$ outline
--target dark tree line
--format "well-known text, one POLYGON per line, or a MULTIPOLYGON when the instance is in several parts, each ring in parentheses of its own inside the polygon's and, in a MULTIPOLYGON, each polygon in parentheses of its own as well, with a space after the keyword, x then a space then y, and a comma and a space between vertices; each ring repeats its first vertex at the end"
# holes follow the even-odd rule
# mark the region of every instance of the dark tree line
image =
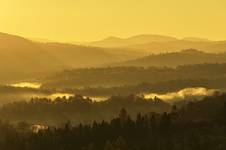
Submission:
POLYGON ((57 98, 53 100, 45 98, 34 98, 29 101, 21 101, 7 104, 3 105, 0 109, 0 118, 12 122, 18 122, 26 120, 29 123, 40 123, 49 124, 53 125, 60 124, 69 120, 74 124, 85 123, 90 123, 94 120, 99 121, 105 120, 108 121, 113 118, 122 107, 126 108, 133 118, 135 117, 137 113, 141 112, 145 113, 150 112, 155 112, 160 113, 169 111, 171 106, 167 103, 157 98, 151 99, 146 99, 141 96, 136 96, 132 95, 128 96, 113 96, 105 101, 96 102, 89 98, 86 98, 80 95, 77 95, 68 99, 65 97, 61 98, 57 98))
MULTIPOLYGON (((216 80, 215 86, 216 85, 224 86, 217 80, 225 80, 226 67, 226 63, 219 64, 215 63, 209 64, 183 65, 175 67, 177 68, 161 67, 117 67, 95 68, 89 68, 66 70, 59 73, 42 79, 40 82, 43 83, 42 88, 57 88, 61 89, 68 88, 93 87, 115 87, 126 85, 136 85, 142 83, 148 83, 152 84, 177 80, 200 80, 200 79, 209 81, 216 80)), ((214 85, 214 82, 210 83, 214 85)))
MULTIPOLYGON (((220 99, 220 106, 217 115, 220 117, 215 116, 205 120, 187 119, 183 108, 178 108, 174 105, 169 113, 138 113, 135 119, 132 118, 126 109, 122 108, 117 116, 109 121, 95 121, 90 124, 80 124, 75 126, 69 122, 57 127, 55 126, 50 126, 47 128, 38 130, 38 132, 32 132, 28 124, 21 122, 16 125, 12 125, 8 123, 2 122, 0 124, 0 149, 7 150, 47 150, 51 149, 58 150, 166 150, 226 150, 226 102, 225 95, 221 96, 216 96, 211 99, 217 101, 220 99), (224 103, 222 104, 222 99, 224 99, 224 103)), ((191 107, 200 107, 200 103, 189 104, 194 106, 191 107)), ((206 98, 203 103, 209 103, 210 98, 206 98)))

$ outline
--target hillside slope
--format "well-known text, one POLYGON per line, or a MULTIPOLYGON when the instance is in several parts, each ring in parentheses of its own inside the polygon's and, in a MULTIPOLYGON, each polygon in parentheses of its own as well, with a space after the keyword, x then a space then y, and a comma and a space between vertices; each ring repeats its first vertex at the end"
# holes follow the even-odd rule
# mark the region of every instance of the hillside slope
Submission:
POLYGON ((0 81, 5 82, 13 80, 24 80, 30 78, 39 74, 57 71, 67 69, 73 68, 88 67, 95 67, 110 63, 123 61, 136 58, 142 55, 141 53, 126 50, 122 49, 112 49, 90 47, 70 44, 58 43, 40 43, 31 41, 19 36, 12 35, 3 33, 0 33, 0 81))
POLYGON ((179 65, 193 64, 210 63, 225 63, 226 61, 226 53, 212 54, 214 53, 207 53, 193 49, 187 49, 189 50, 184 50, 180 52, 173 52, 169 53, 157 54, 151 55, 137 59, 124 62, 113 65, 114 66, 141 66, 145 67, 150 66, 162 66, 175 67, 179 65))
POLYGON ((1 81, 11 79, 18 79, 16 78, 31 76, 31 74, 34 74, 38 72, 43 72, 57 70, 64 67, 64 64, 50 54, 41 49, 39 45, 24 38, 17 36, 1 33, 0 34, 0 57, 1 55, 0 64, 0 79, 1 81))

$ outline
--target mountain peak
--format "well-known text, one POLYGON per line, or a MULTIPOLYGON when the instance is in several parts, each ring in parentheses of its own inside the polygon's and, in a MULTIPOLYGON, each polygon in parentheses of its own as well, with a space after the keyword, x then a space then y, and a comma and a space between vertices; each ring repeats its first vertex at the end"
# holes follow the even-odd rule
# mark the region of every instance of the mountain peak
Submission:
POLYGON ((110 36, 102 40, 105 41, 109 41, 122 40, 121 38, 113 36, 110 36))

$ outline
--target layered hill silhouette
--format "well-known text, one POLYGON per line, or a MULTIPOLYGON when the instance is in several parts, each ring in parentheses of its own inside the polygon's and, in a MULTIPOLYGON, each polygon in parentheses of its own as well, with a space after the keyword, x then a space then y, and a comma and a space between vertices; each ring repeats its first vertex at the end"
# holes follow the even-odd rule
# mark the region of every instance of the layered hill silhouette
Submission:
POLYGON ((90 67, 94 67, 101 66, 104 64, 108 64, 112 62, 118 62, 120 61, 133 59, 143 55, 142 53, 126 50, 128 49, 110 48, 105 48, 91 47, 79 45, 66 44, 58 43, 40 43, 39 46, 46 52, 50 54, 62 62, 68 65, 68 67, 73 68, 90 67))
POLYGON ((138 59, 132 60, 117 64, 113 65, 114 66, 140 66, 144 67, 153 66, 162 66, 175 67, 179 65, 193 64, 212 63, 225 63, 226 61, 226 53, 220 53, 216 54, 212 53, 208 53, 193 49, 186 49, 188 50, 183 50, 179 52, 174 52, 159 54, 155 54, 143 57, 138 59))
POLYGON ((88 45, 100 47, 127 47, 132 45, 143 44, 144 44, 152 42, 163 42, 176 41, 177 39, 173 37, 167 36, 147 34, 143 34, 145 35, 139 35, 123 39, 124 38, 113 37, 109 37, 105 39, 102 40, 89 43, 88 44, 88 45))
POLYGON ((226 50, 226 41, 207 41, 192 39, 188 39, 184 40, 180 40, 165 42, 149 42, 151 43, 132 45, 128 46, 128 48, 135 49, 137 49, 156 54, 164 52, 172 52, 179 51, 183 49, 189 49, 193 48, 194 49, 198 49, 202 51, 214 53, 225 52, 226 50))
POLYGON ((35 42, 22 37, 3 33, 0 33, 0 81, 4 82, 12 80, 25 79, 45 73, 67 69, 76 68, 92 67, 111 66, 167 66, 174 67, 178 65, 188 64, 209 63, 222 63, 226 62, 226 54, 224 53, 217 54, 209 53, 204 53, 207 51, 218 52, 226 50, 226 42, 222 41, 216 42, 205 39, 195 38, 191 37, 180 40, 176 38, 168 36, 152 35, 140 35, 124 39, 113 37, 100 41, 88 43, 93 46, 88 46, 60 43, 45 43, 35 42), (203 52, 192 49, 179 52, 169 52, 172 51, 180 50, 188 47, 191 48, 199 48, 205 52, 203 52), (168 51, 164 54, 144 56, 154 52, 159 53, 163 52, 168 51), (100 47, 93 47, 98 46, 100 47))
POLYGON ((88 45, 100 47, 124 47, 141 51, 141 50, 146 52, 153 53, 172 52, 179 51, 183 49, 189 49, 193 48, 194 49, 198 49, 202 51, 209 52, 217 53, 218 52, 225 52, 226 50, 226 41, 212 41, 207 39, 194 37, 187 37, 180 39, 174 37, 158 35, 147 34, 145 35, 139 35, 127 38, 110 37, 103 40, 87 43, 88 45))
POLYGON ((1 55, 0 64, 0 81, 15 80, 32 77, 34 75, 38 73, 50 72, 55 71, 72 68, 87 67, 92 67, 104 64, 135 58, 140 55, 139 53, 120 49, 108 49, 83 46, 70 44, 54 43, 40 43, 31 41, 22 37, 3 33, 0 33, 0 57, 1 55))

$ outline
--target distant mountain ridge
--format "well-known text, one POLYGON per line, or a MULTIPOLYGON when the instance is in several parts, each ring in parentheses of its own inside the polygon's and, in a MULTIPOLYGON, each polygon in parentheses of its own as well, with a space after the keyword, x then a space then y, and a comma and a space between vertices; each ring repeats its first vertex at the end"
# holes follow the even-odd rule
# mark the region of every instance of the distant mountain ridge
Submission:
POLYGON ((166 52, 172 52, 179 51, 183 49, 189 49, 193 48, 194 49, 198 49, 202 51, 215 53, 220 52, 226 52, 226 41, 213 41, 208 39, 195 37, 186 37, 181 39, 169 36, 156 35, 150 34, 146 34, 142 35, 139 35, 126 38, 110 37, 103 40, 87 43, 87 45, 99 47, 119 47, 132 49, 149 53, 157 53, 155 54, 166 52))
POLYGON ((226 41, 204 41, 180 40, 176 40, 178 41, 160 42, 152 42, 144 44, 131 45, 127 47, 127 48, 139 50, 157 54, 167 52, 174 52, 179 51, 183 49, 197 49, 205 52, 216 53, 226 52, 226 41))
POLYGON ((128 38, 127 38, 109 37, 105 39, 98 41, 88 43, 88 45, 92 46, 103 47, 126 47, 131 45, 142 44, 148 43, 151 42, 165 42, 178 40, 176 38, 168 36, 157 35, 151 34, 144 34, 142 35, 133 36, 128 38))

